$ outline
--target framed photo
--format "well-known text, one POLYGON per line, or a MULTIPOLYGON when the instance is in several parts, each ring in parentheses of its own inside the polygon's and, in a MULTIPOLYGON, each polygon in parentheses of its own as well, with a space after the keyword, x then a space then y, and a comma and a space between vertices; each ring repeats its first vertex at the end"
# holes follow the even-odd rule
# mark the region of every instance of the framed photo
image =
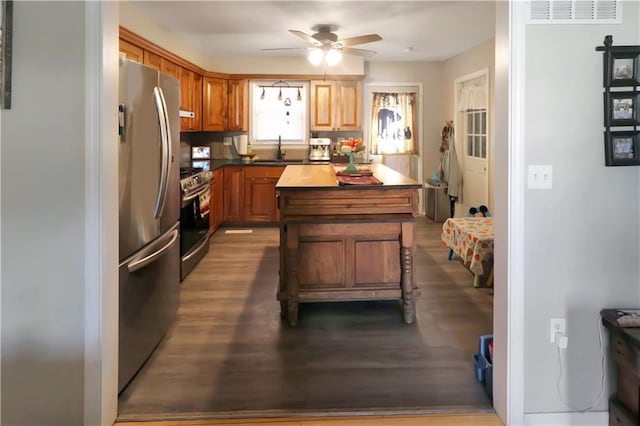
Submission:
POLYGON ((609 86, 633 86, 640 85, 640 52, 611 52, 609 55, 608 68, 606 74, 606 84, 609 86))
POLYGON ((622 131, 618 132, 605 132, 605 162, 607 166, 615 166, 640 165, 640 132, 634 131, 622 131))
POLYGON ((0 107, 4 109, 10 109, 11 105, 11 70, 12 52, 13 0, 0 0, 0 107))
POLYGON ((638 110, 640 107, 640 92, 609 92, 605 94, 605 126, 634 126, 639 124, 638 119, 638 110))

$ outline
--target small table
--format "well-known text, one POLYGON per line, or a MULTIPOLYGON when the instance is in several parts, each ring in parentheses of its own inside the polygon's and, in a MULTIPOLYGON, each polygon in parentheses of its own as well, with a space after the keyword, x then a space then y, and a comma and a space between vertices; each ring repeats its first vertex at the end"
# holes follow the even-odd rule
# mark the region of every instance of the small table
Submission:
MULTIPOLYGON (((454 253, 461 257, 465 266, 475 275, 474 280, 474 287, 480 287, 480 276, 484 274, 483 261, 492 261, 494 248, 494 225, 492 217, 462 217, 460 218, 449 218, 444 222, 441 234, 441 238, 445 245, 454 253)), ((490 274, 487 281, 487 286, 491 286, 493 277, 493 267, 491 267, 490 274)))

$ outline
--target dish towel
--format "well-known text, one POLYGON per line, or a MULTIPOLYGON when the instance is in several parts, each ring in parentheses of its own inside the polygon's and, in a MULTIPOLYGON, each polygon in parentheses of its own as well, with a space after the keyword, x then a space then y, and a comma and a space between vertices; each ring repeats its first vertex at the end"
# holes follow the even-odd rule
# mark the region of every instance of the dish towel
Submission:
POLYGON ((208 214, 209 210, 210 193, 211 192, 207 191, 206 192, 200 195, 199 196, 199 206, 200 214, 201 218, 203 218, 208 214))

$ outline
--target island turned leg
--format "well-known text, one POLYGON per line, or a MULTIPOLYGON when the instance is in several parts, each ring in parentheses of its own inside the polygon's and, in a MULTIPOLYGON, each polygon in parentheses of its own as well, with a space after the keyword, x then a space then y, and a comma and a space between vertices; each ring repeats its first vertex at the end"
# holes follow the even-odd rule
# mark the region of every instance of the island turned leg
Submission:
POLYGON ((287 301, 286 305, 287 309, 287 317, 291 326, 296 326, 298 319, 298 282, 297 273, 298 263, 297 259, 298 255, 298 229, 297 225, 289 225, 287 231, 287 301))
POLYGON ((406 222, 402 224, 401 247, 401 281, 404 323, 411 324, 415 321, 415 301, 413 289, 413 255, 414 233, 414 222, 406 222))

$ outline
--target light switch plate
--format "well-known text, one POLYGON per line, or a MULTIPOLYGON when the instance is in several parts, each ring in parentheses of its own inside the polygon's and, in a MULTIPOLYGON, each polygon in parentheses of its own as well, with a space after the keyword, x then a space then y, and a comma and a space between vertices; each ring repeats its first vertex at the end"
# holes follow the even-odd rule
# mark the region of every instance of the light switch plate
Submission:
POLYGON ((528 189, 552 189, 552 165, 528 165, 528 189))

